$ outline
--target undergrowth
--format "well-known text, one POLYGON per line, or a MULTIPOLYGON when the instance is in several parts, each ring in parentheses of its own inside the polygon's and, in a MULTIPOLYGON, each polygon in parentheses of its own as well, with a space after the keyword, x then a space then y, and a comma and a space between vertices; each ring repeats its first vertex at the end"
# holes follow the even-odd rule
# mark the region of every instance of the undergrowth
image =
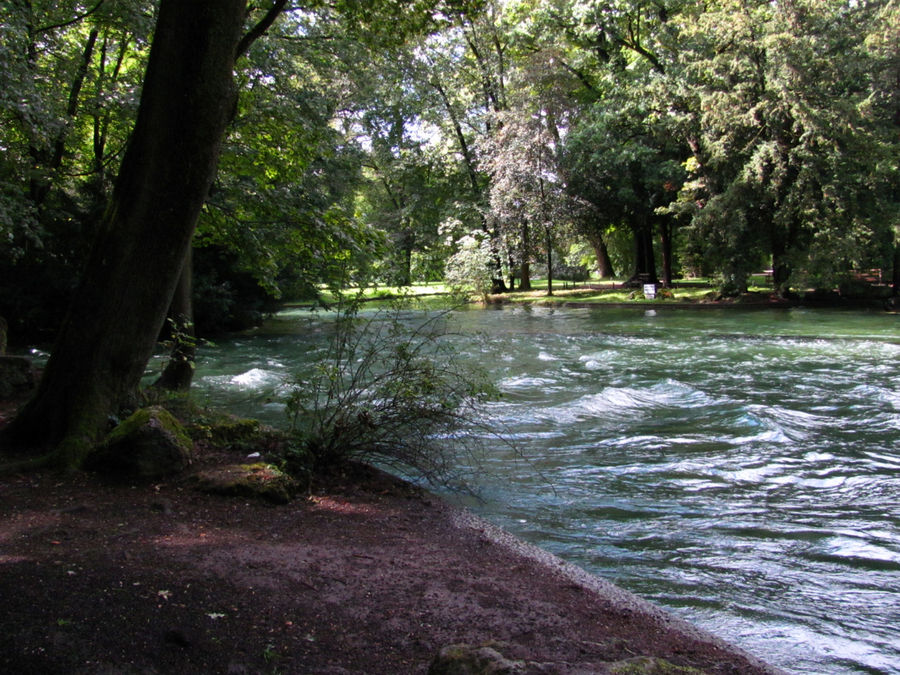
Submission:
POLYGON ((484 371, 459 358, 460 341, 467 338, 448 330, 448 312, 411 312, 400 306, 361 317, 358 303, 341 309, 326 354, 311 371, 294 378, 287 404, 294 441, 285 463, 289 472, 306 475, 353 459, 372 463, 443 486, 466 486, 465 467, 477 466, 486 440, 505 442, 485 415, 484 404, 500 394, 484 371))

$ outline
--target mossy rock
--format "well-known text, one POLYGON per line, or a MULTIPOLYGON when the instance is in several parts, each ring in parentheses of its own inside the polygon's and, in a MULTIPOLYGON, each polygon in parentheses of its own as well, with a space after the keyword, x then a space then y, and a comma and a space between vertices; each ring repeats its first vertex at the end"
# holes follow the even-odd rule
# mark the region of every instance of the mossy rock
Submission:
POLYGON ((181 472, 190 465, 193 443, 178 420, 162 407, 151 406, 138 410, 116 427, 107 437, 101 446, 89 454, 85 462, 86 469, 125 479, 153 480, 181 472))
POLYGON ((244 450, 259 435, 261 428, 260 422, 254 419, 240 418, 229 415, 217 415, 205 416, 195 418, 189 428, 192 437, 198 440, 205 440, 217 446, 244 450))
POLYGON ((288 503, 297 492, 299 487, 296 481, 277 467, 271 464, 261 462, 252 464, 237 464, 224 466, 199 472, 195 477, 198 489, 204 492, 229 496, 257 498, 280 504, 288 503))

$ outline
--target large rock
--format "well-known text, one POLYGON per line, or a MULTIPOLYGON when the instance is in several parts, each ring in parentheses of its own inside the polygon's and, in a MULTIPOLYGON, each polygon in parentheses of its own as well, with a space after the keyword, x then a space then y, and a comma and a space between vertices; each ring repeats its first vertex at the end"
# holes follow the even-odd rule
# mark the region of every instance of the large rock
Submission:
POLYGON ((28 357, 20 356, 0 356, 0 399, 5 399, 25 394, 33 388, 35 383, 35 376, 32 361, 28 357))
POLYGON ((169 412, 159 406, 140 409, 120 424, 111 432, 102 445, 89 455, 85 463, 86 468, 124 479, 137 479, 148 480, 157 479, 180 472, 189 466, 191 458, 192 442, 182 426, 169 412))
POLYGON ((196 475, 197 489, 208 493, 243 497, 256 497, 276 503, 283 504, 289 502, 298 490, 298 485, 294 479, 273 465, 262 462, 250 464, 239 464, 223 466, 200 472, 196 475))

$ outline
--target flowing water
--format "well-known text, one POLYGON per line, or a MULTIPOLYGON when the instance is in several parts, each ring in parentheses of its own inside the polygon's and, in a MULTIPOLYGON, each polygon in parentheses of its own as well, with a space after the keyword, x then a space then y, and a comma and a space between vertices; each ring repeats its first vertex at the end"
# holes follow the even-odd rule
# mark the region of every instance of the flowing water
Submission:
MULTIPOLYGON (((574 309, 506 309, 461 311, 454 316, 457 328, 484 334, 460 350, 490 369, 504 396, 489 410, 521 444, 524 460, 500 444, 490 452, 477 486, 482 500, 464 501, 468 507, 519 536, 616 583, 753 652, 769 662, 795 673, 900 673, 900 318, 875 312, 788 310, 594 308, 574 309)), ((211 401, 277 424, 283 421, 284 378, 321 355, 331 317, 284 313, 265 330, 203 349, 197 385, 211 401)))

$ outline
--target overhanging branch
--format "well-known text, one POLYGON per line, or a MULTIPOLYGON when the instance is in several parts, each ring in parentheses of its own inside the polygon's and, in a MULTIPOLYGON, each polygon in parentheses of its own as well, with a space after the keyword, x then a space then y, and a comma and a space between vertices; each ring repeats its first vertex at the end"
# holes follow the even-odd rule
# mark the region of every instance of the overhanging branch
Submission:
POLYGON ((244 35, 236 47, 235 56, 236 59, 246 54, 252 44, 259 38, 264 35, 284 9, 287 4, 288 0, 274 0, 272 5, 260 21, 244 35))

